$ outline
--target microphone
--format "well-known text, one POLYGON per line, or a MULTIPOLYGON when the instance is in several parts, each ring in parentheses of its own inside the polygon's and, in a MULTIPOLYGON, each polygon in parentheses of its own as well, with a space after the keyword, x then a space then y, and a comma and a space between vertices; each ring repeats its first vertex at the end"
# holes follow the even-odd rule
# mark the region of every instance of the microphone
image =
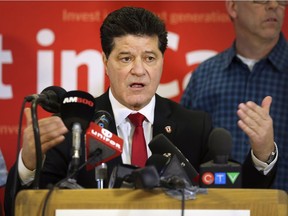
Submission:
POLYGON ((145 167, 139 168, 131 171, 131 185, 137 189, 141 188, 142 189, 152 189, 157 187, 161 187, 167 189, 179 189, 188 188, 192 186, 190 183, 191 182, 185 171, 181 165, 176 155, 170 156, 161 155, 157 154, 152 154, 146 162, 145 167))
POLYGON ((166 188, 175 189, 183 188, 187 187, 192 186, 191 182, 184 169, 181 165, 176 155, 170 156, 172 155, 168 156, 158 154, 154 154, 150 156, 146 162, 147 167, 151 166, 155 167, 159 174, 160 178, 159 186, 166 188))
POLYGON ((65 94, 60 109, 60 115, 65 125, 72 133, 72 159, 70 163, 69 171, 72 173, 77 172, 80 161, 81 149, 81 137, 82 131, 84 131, 88 128, 89 124, 92 119, 94 114, 95 106, 94 97, 90 94, 86 92, 80 91, 70 91, 65 94))
POLYGON ((136 188, 151 189, 157 187, 164 189, 165 193, 173 198, 180 200, 184 200, 195 199, 197 193, 206 193, 207 189, 202 189, 197 186, 193 186, 191 183, 191 178, 188 177, 186 170, 182 166, 176 154, 162 154, 164 155, 156 154, 152 154, 147 160, 144 168, 137 169, 132 172, 133 179, 136 188))
POLYGON ((145 166, 132 171, 131 176, 133 184, 136 189, 152 189, 160 186, 160 177, 155 166, 145 166))
POLYGON ((102 163, 104 163, 114 158, 119 156, 122 152, 123 146, 123 141, 122 139, 105 128, 103 128, 97 124, 93 122, 91 122, 89 127, 86 132, 86 153, 87 159, 93 157, 95 158, 91 160, 92 161, 87 164, 86 169, 89 170, 98 165, 102 163))
MULTIPOLYGON (((104 184, 107 179, 107 164, 105 163, 101 163, 101 164, 95 167, 95 178, 97 182, 97 188, 102 189, 104 188, 104 184)), ((95 112, 93 119, 97 119, 94 122, 100 126, 100 127, 105 128, 107 129, 109 125, 112 120, 112 116, 108 112, 103 110, 98 110, 100 111, 95 112)), ((93 154, 95 153, 89 153, 89 155, 93 154)), ((86 166, 88 166, 89 163, 88 162, 86 166)), ((86 155, 88 155, 87 152, 86 155)), ((93 159, 92 157, 91 159, 93 159)), ((100 154, 100 151, 99 152, 100 154)))
POLYGON ((127 164, 117 164, 113 169, 110 178, 108 186, 108 188, 134 188, 134 180, 132 177, 132 172, 139 168, 139 167, 133 165, 127 164))
POLYGON ((173 189, 180 189, 191 186, 188 181, 189 179, 175 154, 173 157, 156 154, 150 156, 146 162, 145 167, 140 168, 134 165, 122 164, 115 166, 112 172, 109 183, 109 188, 121 188, 152 189, 158 187, 173 189))
POLYGON ((93 119, 96 124, 103 128, 106 128, 107 129, 112 121, 113 121, 113 119, 109 112, 103 110, 99 110, 95 112, 93 119))
POLYGON ((228 160, 232 147, 232 137, 229 131, 228 131, 223 128, 216 128, 212 130, 209 136, 208 142, 209 148, 213 156, 213 160, 200 165, 200 186, 206 188, 241 188, 242 184, 241 166, 240 164, 228 160))
POLYGON ((161 176, 170 162, 171 161, 171 157, 166 155, 154 154, 152 154, 147 160, 145 164, 145 166, 154 166, 159 174, 161 176))
POLYGON ((65 94, 62 100, 62 103, 60 109, 60 114, 63 121, 66 127, 71 130, 75 122, 78 122, 83 130, 87 129, 94 115, 95 107, 94 97, 90 94, 86 92, 77 90, 73 90, 75 91, 70 91, 65 94))
POLYGON ((197 185, 198 183, 198 173, 188 160, 181 152, 166 136, 162 134, 158 134, 158 135, 154 137, 148 145, 153 155, 154 154, 159 154, 169 156, 177 155, 176 156, 179 161, 179 163, 183 169, 184 169, 189 181, 188 181, 192 186, 192 183, 197 185))
POLYGON ((41 172, 42 164, 42 159, 41 144, 39 128, 38 122, 37 107, 39 103, 46 111, 50 112, 55 113, 59 112, 60 107, 60 103, 64 94, 66 94, 66 92, 63 88, 56 86, 51 86, 46 88, 40 93, 42 94, 36 94, 28 96, 25 97, 24 101, 27 102, 32 102, 31 105, 31 109, 32 123, 34 135, 35 146, 36 162, 36 168, 34 182, 34 187, 35 189, 39 188, 40 170, 41 172))
POLYGON ((25 97, 25 98, 28 102, 35 101, 40 104, 42 108, 48 112, 53 113, 58 113, 60 110, 60 105, 65 94, 66 94, 66 90, 58 86, 51 86, 46 88, 39 94, 35 94, 28 96, 25 97))

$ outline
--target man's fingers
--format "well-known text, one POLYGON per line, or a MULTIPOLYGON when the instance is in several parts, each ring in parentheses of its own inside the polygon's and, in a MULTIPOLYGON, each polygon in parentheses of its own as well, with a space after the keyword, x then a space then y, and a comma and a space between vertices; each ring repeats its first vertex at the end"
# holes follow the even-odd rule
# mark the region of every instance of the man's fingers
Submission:
POLYGON ((272 103, 272 97, 270 96, 266 96, 263 100, 261 105, 264 110, 269 114, 271 105, 272 103))
POLYGON ((32 124, 32 120, 31 109, 27 107, 24 109, 25 118, 26 116, 27 127, 32 124))

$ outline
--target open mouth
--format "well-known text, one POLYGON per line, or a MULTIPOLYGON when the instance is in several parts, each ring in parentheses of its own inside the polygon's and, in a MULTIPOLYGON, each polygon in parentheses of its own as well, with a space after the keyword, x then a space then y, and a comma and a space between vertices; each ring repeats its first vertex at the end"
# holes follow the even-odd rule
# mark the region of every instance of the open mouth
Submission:
POLYGON ((140 83, 133 83, 129 86, 132 88, 143 88, 144 86, 144 84, 140 83))
POLYGON ((277 19, 275 18, 269 18, 265 20, 267 21, 265 22, 277 22, 277 19))

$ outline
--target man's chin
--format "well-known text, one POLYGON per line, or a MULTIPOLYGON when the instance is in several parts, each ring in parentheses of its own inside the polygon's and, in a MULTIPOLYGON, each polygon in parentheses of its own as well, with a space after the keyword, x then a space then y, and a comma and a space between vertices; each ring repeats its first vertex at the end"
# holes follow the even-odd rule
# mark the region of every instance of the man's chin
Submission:
POLYGON ((150 102, 147 100, 141 99, 141 96, 132 96, 129 98, 129 102, 128 102, 130 109, 137 110, 139 110, 147 105, 150 102))

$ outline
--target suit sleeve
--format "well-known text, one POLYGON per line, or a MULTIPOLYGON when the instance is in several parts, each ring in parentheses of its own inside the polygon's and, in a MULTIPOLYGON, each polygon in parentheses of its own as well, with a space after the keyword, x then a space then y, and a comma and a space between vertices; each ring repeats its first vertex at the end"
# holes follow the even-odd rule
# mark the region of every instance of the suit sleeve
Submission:
POLYGON ((245 188, 271 188, 272 185, 276 175, 277 167, 277 162, 271 171, 266 175, 265 175, 260 171, 259 171, 255 168, 250 151, 247 157, 242 166, 242 187, 245 188))

